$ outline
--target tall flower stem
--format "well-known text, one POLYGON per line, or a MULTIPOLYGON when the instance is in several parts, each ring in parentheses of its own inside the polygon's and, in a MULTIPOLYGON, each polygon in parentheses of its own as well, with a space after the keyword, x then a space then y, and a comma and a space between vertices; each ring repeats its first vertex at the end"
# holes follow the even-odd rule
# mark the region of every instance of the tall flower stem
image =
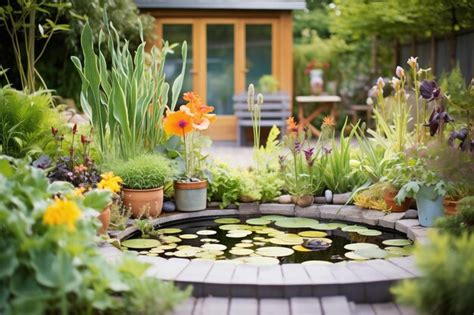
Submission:
POLYGON ((188 149, 186 133, 185 134, 184 130, 183 128, 183 133, 184 151, 183 150, 185 165, 185 170, 186 176, 189 176, 189 170, 188 155, 187 153, 188 149))
POLYGON ((416 135, 416 139, 418 145, 421 141, 422 141, 420 131, 419 111, 419 90, 417 78, 417 72, 415 67, 413 70, 413 83, 415 92, 416 120, 415 125, 416 135))

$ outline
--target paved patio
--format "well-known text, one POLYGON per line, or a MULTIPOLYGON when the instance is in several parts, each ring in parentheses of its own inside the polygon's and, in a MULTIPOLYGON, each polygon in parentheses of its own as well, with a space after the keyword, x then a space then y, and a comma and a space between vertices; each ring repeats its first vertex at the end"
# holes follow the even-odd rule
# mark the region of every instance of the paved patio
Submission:
POLYGON ((224 141, 214 141, 211 147, 204 152, 209 155, 210 158, 216 161, 221 161, 226 163, 233 167, 238 167, 247 168, 251 166, 253 162, 253 146, 239 146, 236 142, 224 141))

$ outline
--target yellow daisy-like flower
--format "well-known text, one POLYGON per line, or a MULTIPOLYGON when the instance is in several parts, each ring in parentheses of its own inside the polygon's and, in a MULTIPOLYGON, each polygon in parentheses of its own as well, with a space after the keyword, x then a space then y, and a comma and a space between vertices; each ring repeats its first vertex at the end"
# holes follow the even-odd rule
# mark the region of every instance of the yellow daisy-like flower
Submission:
POLYGON ((56 198, 52 204, 47 207, 43 215, 43 223, 47 225, 66 225, 69 230, 75 230, 75 226, 76 222, 81 216, 81 212, 79 208, 75 202, 69 200, 65 200, 56 198))
POLYGON ((101 189, 107 189, 114 193, 115 193, 119 192, 121 188, 120 184, 124 183, 123 182, 122 178, 113 174, 113 172, 108 172, 101 175, 102 180, 97 184, 97 187, 101 189))
POLYGON ((81 197, 86 190, 85 187, 78 187, 80 188, 75 188, 73 192, 73 195, 79 197, 81 197))

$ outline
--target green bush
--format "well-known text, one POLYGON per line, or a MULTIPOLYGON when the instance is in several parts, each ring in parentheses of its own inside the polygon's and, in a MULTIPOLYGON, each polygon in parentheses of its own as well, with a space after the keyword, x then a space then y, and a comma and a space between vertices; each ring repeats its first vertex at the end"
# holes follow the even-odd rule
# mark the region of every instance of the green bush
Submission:
POLYGON ((470 196, 459 200, 457 207, 458 213, 457 215, 443 217, 437 220, 436 225, 437 227, 446 232, 453 235, 458 236, 465 232, 472 234, 474 231, 474 196, 470 196))
POLYGON ((235 203, 239 200, 240 194, 240 183, 238 173, 234 170, 232 170, 227 164, 219 163, 221 164, 216 164, 210 168, 207 178, 209 184, 207 190, 208 201, 219 201, 220 205, 219 206, 221 209, 226 207, 230 204, 235 203))
POLYGON ((443 233, 432 233, 430 237, 430 243, 424 246, 418 245, 415 251, 416 258, 418 266, 423 274, 420 278, 412 280, 406 280, 391 289, 397 298, 398 303, 414 305, 421 313, 433 315, 462 315, 474 313, 474 306, 473 302, 474 296, 474 234, 463 233, 459 237, 443 233))
POLYGON ((177 291, 172 283, 164 283, 155 278, 145 278, 148 265, 126 255, 117 259, 113 264, 107 262, 99 252, 96 245, 96 232, 99 224, 95 216, 111 199, 111 192, 93 190, 80 197, 74 194, 72 185, 62 182, 49 183, 43 171, 29 166, 22 161, 0 156, 0 238, 0 314, 164 314, 171 310, 173 306, 188 296, 188 292, 177 291), (62 198, 53 200, 51 196, 60 194, 62 198))
POLYGON ((6 86, 0 89, 0 153, 19 158, 29 155, 36 155, 44 151, 48 145, 53 139, 50 132, 52 126, 57 126, 59 121, 59 115, 52 107, 52 95, 47 91, 39 91, 29 94, 6 86))
POLYGON ((125 162, 115 162, 112 171, 123 179, 125 188, 138 189, 148 189, 161 187, 175 175, 175 168, 171 161, 161 155, 155 154, 147 154, 136 157, 125 162))

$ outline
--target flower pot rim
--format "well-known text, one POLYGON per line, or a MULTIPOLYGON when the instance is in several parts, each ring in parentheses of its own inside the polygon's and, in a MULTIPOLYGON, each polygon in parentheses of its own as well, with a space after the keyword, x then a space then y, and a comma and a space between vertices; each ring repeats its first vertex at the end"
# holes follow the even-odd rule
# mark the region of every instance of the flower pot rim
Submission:
POLYGON ((174 185, 173 185, 175 189, 189 190, 196 189, 202 189, 207 188, 208 184, 207 180, 201 180, 198 182, 186 182, 174 181, 174 185))
POLYGON ((141 192, 154 191, 163 190, 164 186, 162 184, 162 186, 154 188, 142 189, 134 189, 130 188, 122 187, 122 190, 134 192, 141 192))

